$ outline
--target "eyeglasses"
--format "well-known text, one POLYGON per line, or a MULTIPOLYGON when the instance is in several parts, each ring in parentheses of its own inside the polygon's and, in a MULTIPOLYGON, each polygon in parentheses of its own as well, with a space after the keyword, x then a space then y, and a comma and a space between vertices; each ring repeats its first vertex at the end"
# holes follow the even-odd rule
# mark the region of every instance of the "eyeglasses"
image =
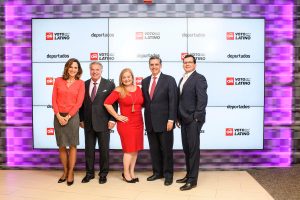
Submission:
POLYGON ((195 62, 191 61, 186 61, 188 62, 183 62, 183 64, 193 64, 195 62))

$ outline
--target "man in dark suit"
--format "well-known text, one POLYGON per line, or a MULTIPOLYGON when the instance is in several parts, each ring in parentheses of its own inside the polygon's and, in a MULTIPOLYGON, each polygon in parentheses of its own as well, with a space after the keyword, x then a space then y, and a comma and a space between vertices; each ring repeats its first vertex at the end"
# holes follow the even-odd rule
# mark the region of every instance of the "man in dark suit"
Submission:
POLYGON ((152 161, 153 175, 147 178, 147 181, 153 181, 165 177, 164 185, 168 186, 173 183, 173 143, 174 139, 173 132, 175 121, 177 117, 177 98, 178 98, 176 81, 173 77, 161 73, 162 62, 160 58, 156 56, 152 56, 149 60, 149 67, 152 75, 142 80, 142 88, 144 99, 144 105, 145 107, 144 114, 146 129, 150 148, 150 152, 152 161))
POLYGON ((207 101, 208 101, 207 90, 207 83, 205 77, 196 71, 196 60, 194 56, 189 54, 184 57, 183 66, 185 73, 184 77, 180 80, 179 85, 179 97, 178 118, 177 125, 180 126, 181 124, 181 131, 183 150, 185 154, 186 167, 187 173, 185 177, 176 181, 178 183, 186 183, 179 190, 189 190, 197 186, 198 174, 199 170, 200 154, 200 132, 203 125, 205 121, 207 101))
MULTIPOLYGON (((86 170, 86 176, 82 179, 82 183, 86 183, 94 178, 94 170, 95 150, 96 140, 98 141, 100 160, 99 166, 100 170, 99 175, 99 183, 103 184, 107 182, 107 175, 109 171, 109 152, 110 130, 114 127, 115 123, 115 119, 108 113, 104 106, 104 102, 107 96, 113 91, 115 87, 114 83, 108 80, 101 77, 102 73, 103 67, 101 63, 97 61, 90 63, 90 74, 91 78, 85 82, 85 96, 83 104, 80 110, 80 126, 84 128, 85 136, 85 148, 86 170)), ((117 103, 113 106, 117 109, 117 103)))

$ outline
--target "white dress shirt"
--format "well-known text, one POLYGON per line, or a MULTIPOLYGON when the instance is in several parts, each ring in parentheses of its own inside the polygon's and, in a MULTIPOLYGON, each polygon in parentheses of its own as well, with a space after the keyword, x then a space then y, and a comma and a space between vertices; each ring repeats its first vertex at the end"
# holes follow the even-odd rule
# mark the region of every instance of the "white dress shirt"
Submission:
MULTIPOLYGON (((91 98, 93 88, 94 86, 94 81, 91 79, 89 87, 89 94, 91 98)), ((97 80, 96 83, 96 90, 97 92, 101 79, 101 78, 97 80)))
MULTIPOLYGON (((150 95, 150 93, 151 89, 154 78, 153 80, 153 76, 154 77, 152 74, 149 87, 148 91, 150 95)), ((160 77, 161 71, 156 77, 155 75, 156 79, 156 85, 157 85, 159 77, 160 77)))
POLYGON ((194 70, 194 71, 187 73, 186 72, 183 76, 183 78, 180 85, 180 95, 182 92, 183 86, 191 74, 195 71, 197 70, 194 70))

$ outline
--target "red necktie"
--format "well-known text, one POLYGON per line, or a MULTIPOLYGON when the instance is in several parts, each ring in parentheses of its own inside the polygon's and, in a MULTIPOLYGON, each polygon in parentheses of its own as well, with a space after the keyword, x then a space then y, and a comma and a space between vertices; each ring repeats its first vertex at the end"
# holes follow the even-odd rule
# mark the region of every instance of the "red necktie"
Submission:
POLYGON ((153 77, 153 81, 151 86, 150 95, 150 99, 152 100, 156 85, 156 78, 158 77, 153 77))
POLYGON ((92 90, 91 97, 91 101, 93 101, 96 95, 97 91, 97 83, 96 82, 92 83, 94 84, 94 86, 92 90))

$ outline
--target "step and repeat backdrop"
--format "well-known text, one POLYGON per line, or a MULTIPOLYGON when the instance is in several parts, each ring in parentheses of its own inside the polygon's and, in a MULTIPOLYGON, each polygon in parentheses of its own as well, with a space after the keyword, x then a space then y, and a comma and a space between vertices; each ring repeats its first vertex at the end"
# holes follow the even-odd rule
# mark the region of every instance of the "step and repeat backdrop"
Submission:
MULTIPOLYGON (((54 115, 51 104, 53 85, 56 78, 62 75, 65 62, 70 58, 76 58, 81 62, 83 69, 82 81, 89 79, 89 63, 96 60, 101 62, 104 66, 102 76, 111 80, 117 85, 120 71, 126 67, 132 68, 135 76, 135 83, 140 86, 142 79, 150 75, 148 60, 151 55, 159 55, 162 60, 162 72, 173 76, 178 83, 184 72, 182 65, 182 58, 188 53, 193 54, 197 60, 197 71, 206 77, 208 84, 208 101, 206 122, 201 133, 200 149, 263 149, 264 127, 264 73, 265 23, 264 19, 194 18, 83 18, 79 19, 32 19, 32 82, 33 90, 33 138, 34 148, 41 149, 57 149, 53 124, 54 115)), ((119 136, 115 127, 111 136, 110 149, 121 149, 119 136)), ((180 129, 176 128, 175 133, 174 149, 182 149, 180 129)), ((80 148, 84 148, 84 130, 80 129, 80 148)), ((144 147, 148 148, 147 136, 145 132, 144 147)))

